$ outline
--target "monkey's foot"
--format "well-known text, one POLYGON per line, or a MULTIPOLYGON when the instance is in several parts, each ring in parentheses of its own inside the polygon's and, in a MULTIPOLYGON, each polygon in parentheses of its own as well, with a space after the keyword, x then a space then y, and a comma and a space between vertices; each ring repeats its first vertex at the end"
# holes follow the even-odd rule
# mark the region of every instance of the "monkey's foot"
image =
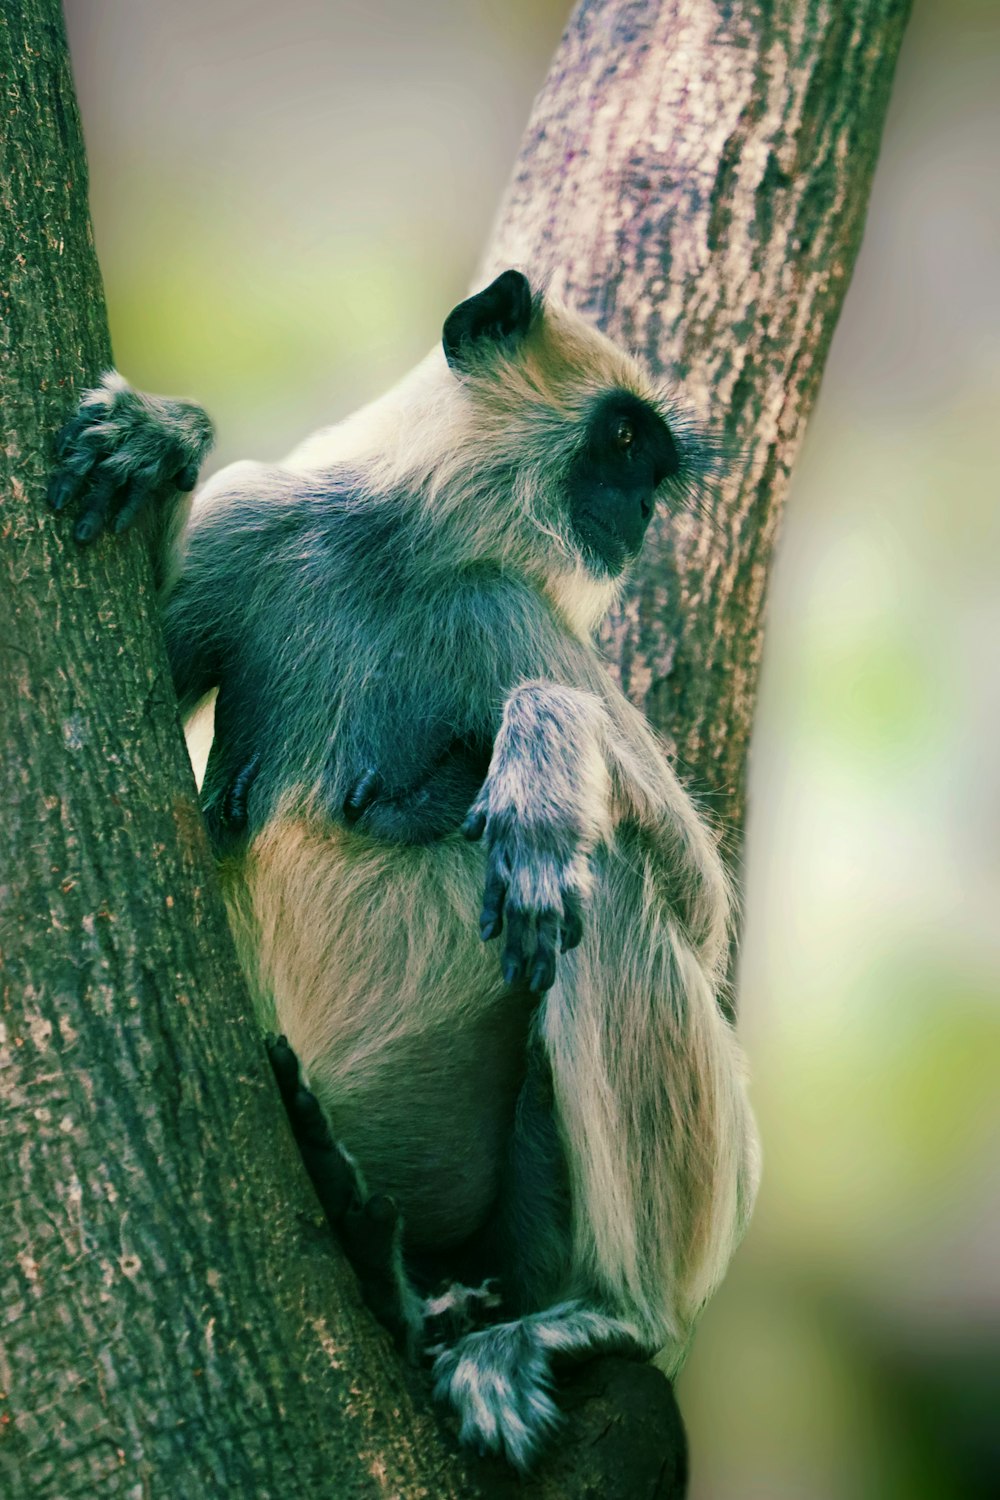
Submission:
POLYGON ((415 1354, 423 1328, 422 1302, 406 1276, 401 1255, 402 1221, 396 1202, 388 1195, 368 1192, 363 1176, 352 1156, 334 1138, 318 1100, 302 1081, 298 1058, 284 1036, 267 1038, 266 1044, 273 1072, 299 1149, 325 1215, 357 1275, 365 1302, 408 1354, 415 1354))
POLYGON ((578 1301, 571 1301, 469 1334, 438 1355, 434 1367, 436 1397, 450 1405, 459 1418, 461 1441, 481 1452, 501 1453, 519 1472, 527 1470, 560 1418, 551 1394, 553 1360, 588 1358, 604 1351, 645 1355, 632 1325, 578 1301))
POLYGON ((471 1287, 459 1282, 452 1283, 439 1293, 425 1299, 423 1303, 424 1337, 427 1353, 434 1355, 469 1332, 495 1321, 502 1304, 502 1298, 497 1280, 491 1277, 477 1287, 471 1287))

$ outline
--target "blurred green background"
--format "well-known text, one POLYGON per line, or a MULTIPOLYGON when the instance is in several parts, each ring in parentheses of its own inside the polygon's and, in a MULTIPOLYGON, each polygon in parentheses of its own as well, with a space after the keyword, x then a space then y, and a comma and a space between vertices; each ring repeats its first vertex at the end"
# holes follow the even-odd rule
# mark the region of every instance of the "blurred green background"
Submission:
MULTIPOLYGON (((1000 838, 1000 504, 1000 191, 1000 7, 991 0, 917 0, 897 79, 865 240, 793 488, 771 592, 766 658, 754 741, 741 1015, 765 1146, 766 1174, 753 1230, 705 1320, 679 1388, 695 1451, 694 1499, 1000 1496, 998 1369, 1000 1202, 1000 838)), ((425 351, 473 273, 528 113, 569 10, 568 0, 282 0, 65 0, 92 172, 92 204, 118 363, 139 386, 199 396, 219 421, 218 459, 278 456, 303 434, 377 393, 425 351)))

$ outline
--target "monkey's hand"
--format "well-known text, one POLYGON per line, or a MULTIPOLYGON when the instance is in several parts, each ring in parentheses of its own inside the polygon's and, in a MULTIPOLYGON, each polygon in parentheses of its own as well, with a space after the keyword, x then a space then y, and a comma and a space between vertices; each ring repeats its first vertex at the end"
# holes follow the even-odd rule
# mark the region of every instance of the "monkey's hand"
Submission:
POLYGON ((472 738, 455 738, 430 759, 426 768, 401 781, 398 769, 384 774, 382 769, 368 768, 354 781, 341 806, 345 821, 367 835, 391 843, 425 844, 452 834, 460 825, 471 798, 476 794, 488 769, 491 746, 472 738))
POLYGON ((58 466, 49 484, 49 503, 58 511, 80 500, 81 512, 74 529, 75 540, 82 545, 93 541, 107 525, 117 534, 128 528, 151 501, 163 499, 194 488, 201 463, 214 438, 212 423, 202 408, 190 402, 146 395, 133 389, 116 370, 105 372, 98 386, 83 393, 76 413, 57 434, 55 449, 58 466))
POLYGON ((589 858, 582 836, 572 822, 553 812, 527 819, 512 806, 504 805, 488 779, 462 826, 465 837, 474 841, 486 835, 487 869, 479 931, 485 942, 505 931, 501 954, 501 968, 506 984, 527 982, 530 991, 541 994, 549 989, 555 981, 557 952, 570 950, 581 941, 583 900, 590 884, 589 858))
POLYGON ((210 838, 217 855, 226 852, 246 836, 250 823, 248 801, 251 790, 259 774, 262 763, 261 753, 257 750, 232 776, 219 795, 211 796, 202 806, 210 838))

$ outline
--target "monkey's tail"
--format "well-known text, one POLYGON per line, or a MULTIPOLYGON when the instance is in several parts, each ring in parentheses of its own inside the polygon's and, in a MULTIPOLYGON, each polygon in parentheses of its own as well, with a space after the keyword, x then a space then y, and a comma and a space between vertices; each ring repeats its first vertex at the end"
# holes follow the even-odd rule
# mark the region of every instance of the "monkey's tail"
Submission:
POLYGON ((650 1352, 639 1347, 637 1331, 633 1325, 574 1300, 469 1334, 438 1354, 434 1367, 435 1397, 451 1406, 460 1423, 460 1441, 478 1451, 502 1454, 518 1471, 525 1472, 560 1419, 551 1394, 553 1361, 563 1358, 581 1358, 607 1352, 650 1352))
POLYGON ((622 861, 597 890, 604 905, 545 1002, 541 1029, 552 1068, 557 1114, 570 1169, 573 1205, 573 1259, 578 1285, 597 1287, 603 1304, 638 1325, 644 1344, 665 1352, 664 1366, 671 1375, 679 1369, 698 1313, 721 1279, 750 1214, 758 1175, 756 1132, 746 1095, 743 1059, 732 1030, 718 1008, 714 978, 674 922, 662 920, 662 904, 636 899, 636 882, 622 861))

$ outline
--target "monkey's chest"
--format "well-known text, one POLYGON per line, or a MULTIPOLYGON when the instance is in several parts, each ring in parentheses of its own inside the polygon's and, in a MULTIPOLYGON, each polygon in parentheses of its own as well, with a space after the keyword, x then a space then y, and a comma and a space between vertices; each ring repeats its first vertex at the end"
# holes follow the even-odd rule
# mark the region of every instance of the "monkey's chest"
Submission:
POLYGON ((523 1068, 530 1002, 505 989, 495 949, 480 942, 477 920, 482 890, 483 854, 458 836, 420 848, 381 845, 345 830, 275 819, 258 837, 241 868, 230 872, 226 887, 231 919, 264 1028, 286 1034, 341 1141, 357 1158, 372 1188, 392 1193, 402 1206, 411 1243, 437 1245, 464 1238, 480 1224, 493 1200, 523 1068))

